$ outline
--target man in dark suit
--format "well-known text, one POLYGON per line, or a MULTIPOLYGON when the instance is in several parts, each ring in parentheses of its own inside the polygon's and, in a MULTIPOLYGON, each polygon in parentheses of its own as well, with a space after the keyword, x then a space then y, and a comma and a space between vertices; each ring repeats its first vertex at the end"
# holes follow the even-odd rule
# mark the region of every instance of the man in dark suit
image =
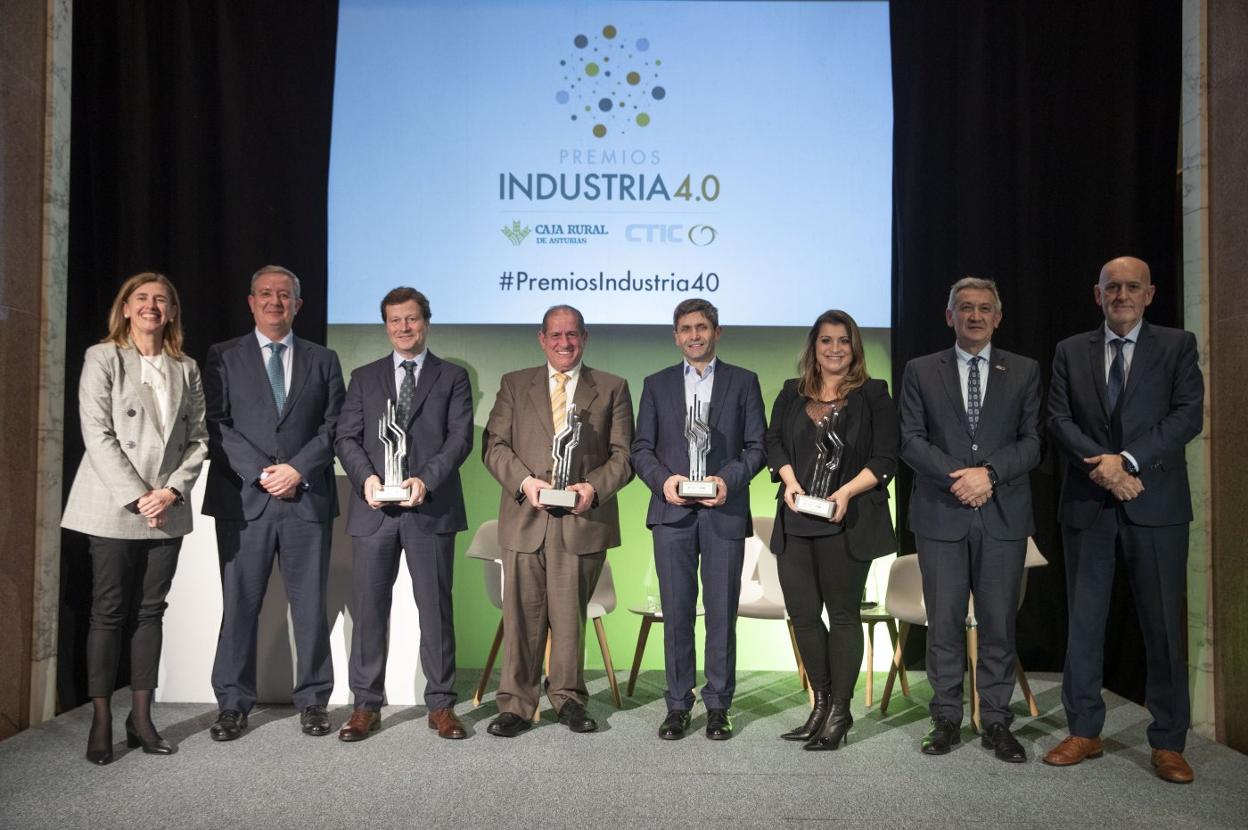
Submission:
POLYGON ((211 460, 202 511, 215 519, 223 592, 223 613, 212 677, 220 714, 210 733, 214 741, 234 740, 246 729, 248 713, 256 701, 257 618, 276 554, 290 605, 297 656, 297 677, 292 694, 305 734, 320 736, 331 731, 326 708, 334 682, 326 614, 326 592, 332 520, 337 511, 333 464, 334 433, 343 399, 343 383, 337 354, 323 347, 294 337, 291 328, 301 304, 299 279, 286 268, 268 265, 253 274, 248 301, 256 323, 255 331, 209 348, 204 378, 211 460))
POLYGON ((1144 636, 1147 658, 1146 702, 1154 721, 1147 730, 1157 776, 1174 783, 1188 783, 1195 777, 1183 754, 1190 717, 1184 626, 1181 617, 1185 587, 1191 502, 1184 448, 1202 430, 1204 389, 1195 339, 1190 332, 1147 324, 1142 318, 1155 293, 1147 263, 1132 257, 1120 257, 1104 265, 1093 294, 1106 319, 1101 327, 1059 342, 1054 359, 1047 425, 1067 460, 1059 513, 1066 561, 1069 628, 1062 694, 1070 735, 1045 755, 1045 763, 1064 767, 1101 754, 1105 707, 1101 692, 1105 625, 1114 573, 1116 548, 1122 552, 1144 636))
POLYGON ((588 698, 583 675, 586 606, 603 569, 606 549, 620 545, 617 493, 633 476, 628 452, 633 432, 632 405, 626 380, 586 366, 581 361, 588 335, 580 311, 560 304, 546 311, 538 339, 547 358, 545 365, 505 374, 488 420, 483 442, 484 465, 502 486, 498 530, 504 576, 503 599, 504 658, 497 700, 500 715, 487 727, 492 735, 511 738, 529 729, 538 707, 542 664, 549 629, 551 644, 546 692, 562 723, 575 732, 591 732, 598 726, 585 707, 588 698), (564 425, 568 404, 574 404, 581 419, 580 443, 574 454, 567 489, 577 494, 577 501, 569 510, 541 504, 539 492, 552 487, 552 448, 556 424, 564 425))
POLYGON ((696 676, 694 632, 700 559, 706 634, 704 702, 707 708, 706 737, 721 741, 733 735, 729 712, 735 688, 736 622, 745 540, 752 532, 748 483, 766 463, 766 423, 758 378, 753 372, 719 361, 714 350, 721 334, 716 307, 703 299, 681 301, 674 311, 674 338, 684 360, 645 379, 631 455, 637 474, 652 491, 646 522, 652 533, 664 620, 667 715, 659 730, 660 739, 680 740, 688 730, 696 676), (697 398, 700 407, 710 404, 705 417, 711 435, 704 479, 715 484, 716 494, 708 498, 681 498, 679 484, 689 480, 691 461, 685 418, 697 398))
POLYGON ((466 370, 441 360, 424 347, 431 316, 427 297, 413 288, 399 286, 381 300, 381 314, 394 352, 352 372, 338 427, 335 448, 352 486, 347 532, 353 537, 352 604, 353 627, 349 682, 354 695, 354 712, 338 734, 343 741, 362 741, 380 726, 380 708, 384 700, 389 617, 400 555, 405 551, 419 616, 421 666, 427 682, 425 693, 429 726, 448 739, 463 739, 467 733, 454 712, 455 646, 452 594, 455 533, 467 527, 459 470, 472 448, 473 432, 471 389, 466 370), (379 500, 388 455, 377 428, 392 404, 398 429, 406 435, 406 453, 399 474, 410 496, 400 501, 379 500))
POLYGON ((916 537, 928 623, 926 670, 934 694, 929 709, 933 725, 920 747, 925 754, 946 754, 960 741, 968 600, 973 591, 979 646, 977 676, 984 730, 982 743, 1004 762, 1024 763, 1027 753, 1009 730, 1013 717, 1009 705, 1015 683, 1015 624, 1028 538, 1035 530, 1028 473, 1041 458, 1039 369, 1037 362, 993 346, 990 339, 1002 320, 1000 299, 994 281, 965 276, 951 287, 945 319, 956 335, 955 347, 909 361, 904 371, 900 407, 902 459, 915 471, 908 522, 916 537))

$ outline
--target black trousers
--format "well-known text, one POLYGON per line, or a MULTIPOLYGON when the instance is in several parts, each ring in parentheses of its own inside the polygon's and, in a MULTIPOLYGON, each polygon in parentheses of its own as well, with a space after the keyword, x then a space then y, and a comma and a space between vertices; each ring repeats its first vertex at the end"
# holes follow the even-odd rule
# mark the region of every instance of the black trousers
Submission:
POLYGON ((115 691, 122 638, 130 637, 131 672, 130 685, 135 691, 156 689, 163 636, 163 616, 167 605, 166 600, 176 568, 182 539, 134 540, 88 536, 93 570, 93 595, 87 644, 88 693, 90 697, 109 697, 115 691))
POLYGON ((778 572, 788 614, 793 624, 798 647, 813 689, 830 691, 835 699, 848 699, 852 697, 863 657, 863 635, 860 618, 860 604, 871 562, 854 559, 849 553, 844 534, 819 537, 800 537, 786 534, 784 552, 778 556, 778 572), (830 626, 824 626, 823 613, 826 606, 830 626))

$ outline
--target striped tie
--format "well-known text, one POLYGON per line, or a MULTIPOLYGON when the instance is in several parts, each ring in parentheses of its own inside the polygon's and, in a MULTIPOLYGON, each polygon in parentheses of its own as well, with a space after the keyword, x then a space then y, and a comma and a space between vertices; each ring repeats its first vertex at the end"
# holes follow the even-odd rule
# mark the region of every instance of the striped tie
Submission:
POLYGON ((551 396, 552 419, 554 430, 557 433, 565 427, 567 400, 566 385, 570 378, 567 374, 556 372, 554 376, 556 381, 556 386, 551 396))
POLYGON ((279 416, 282 414, 286 402, 285 375, 282 354, 286 348, 285 344, 278 342, 272 342, 266 346, 272 351, 267 364, 267 372, 275 405, 279 416))
POLYGON ((969 362, 967 389, 967 414, 969 430, 973 436, 976 432, 980 416, 981 404, 981 397, 980 374, 978 363, 982 358, 974 355, 969 362))

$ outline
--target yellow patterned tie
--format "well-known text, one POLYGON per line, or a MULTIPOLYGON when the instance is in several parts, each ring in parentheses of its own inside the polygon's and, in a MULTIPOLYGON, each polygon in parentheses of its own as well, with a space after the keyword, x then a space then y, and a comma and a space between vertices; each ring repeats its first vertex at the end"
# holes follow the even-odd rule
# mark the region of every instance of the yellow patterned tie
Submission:
POLYGON ((555 376, 556 386, 551 397, 552 418, 554 430, 557 434, 565 425, 567 399, 566 386, 570 376, 556 371, 555 376))

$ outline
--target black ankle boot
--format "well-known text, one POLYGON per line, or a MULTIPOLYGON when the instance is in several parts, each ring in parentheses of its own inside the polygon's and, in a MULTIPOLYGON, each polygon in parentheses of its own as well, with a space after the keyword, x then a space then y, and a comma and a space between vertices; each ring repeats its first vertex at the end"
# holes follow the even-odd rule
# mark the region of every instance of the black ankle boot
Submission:
POLYGON ((781 739, 793 741, 809 741, 821 730, 827 717, 831 703, 831 691, 819 690, 814 690, 814 705, 807 720, 802 726, 781 735, 781 739))
POLYGON ((802 748, 813 751, 836 750, 841 745, 847 743, 849 731, 853 723, 849 699, 833 699, 828 715, 820 731, 802 748))
POLYGON ((138 733, 135 728, 132 715, 126 719, 127 746, 132 749, 142 747, 144 754, 163 755, 173 754, 176 750, 169 742, 160 737, 153 727, 152 731, 155 740, 144 740, 138 733))

